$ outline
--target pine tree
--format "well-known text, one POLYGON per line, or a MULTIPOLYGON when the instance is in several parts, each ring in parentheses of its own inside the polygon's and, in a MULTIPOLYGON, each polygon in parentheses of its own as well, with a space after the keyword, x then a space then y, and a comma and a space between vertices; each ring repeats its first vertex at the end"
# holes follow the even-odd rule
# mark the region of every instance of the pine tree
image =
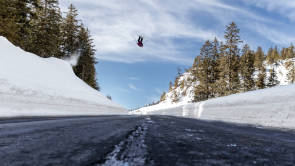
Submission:
POLYGON ((74 67, 74 71, 77 76, 83 80, 89 85, 95 89, 99 90, 99 87, 96 80, 96 74, 95 65, 97 62, 94 56, 95 56, 95 51, 93 41, 90 36, 89 31, 87 28, 86 30, 82 24, 78 35, 78 51, 80 55, 78 61, 77 65, 74 67))
POLYGON ((265 55, 261 47, 258 47, 255 53, 255 60, 254 64, 255 68, 259 69, 263 66, 264 58, 265 60, 265 55))
POLYGON ((197 80, 199 81, 199 85, 195 87, 195 101, 200 101, 208 99, 213 97, 217 94, 217 90, 216 83, 218 79, 219 70, 218 65, 219 56, 218 49, 218 42, 216 39, 214 42, 206 41, 200 51, 200 58, 198 63, 199 63, 197 70, 197 80))
POLYGON ((239 44, 242 42, 239 35, 239 31, 240 31, 237 26, 233 21, 229 26, 226 27, 225 35, 224 36, 226 40, 226 42, 223 47, 224 47, 224 51, 225 57, 221 63, 220 65, 223 66, 223 71, 221 72, 221 76, 223 76, 228 85, 227 86, 227 90, 228 94, 236 93, 239 92, 240 87, 239 70, 239 44))
POLYGON ((295 56, 294 48, 293 44, 291 44, 288 49, 287 54, 287 58, 294 58, 295 56))
POLYGON ((174 84, 174 88, 175 90, 178 86, 179 88, 179 80, 181 76, 181 69, 179 68, 177 68, 177 76, 175 78, 174 84))
POLYGON ((277 46, 273 49, 272 47, 269 51, 267 56, 268 64, 273 65, 274 65, 272 69, 269 70, 268 84, 267 85, 268 87, 272 87, 278 85, 279 83, 275 70, 275 69, 278 65, 278 60, 279 62, 280 58, 279 52, 277 46))
POLYGON ((69 10, 67 13, 66 17, 63 21, 62 28, 62 49, 62 55, 65 57, 69 57, 78 52, 78 35, 80 27, 79 27, 77 18, 78 14, 76 9, 72 4, 69 6, 69 10))
POLYGON ((246 44, 243 48, 242 52, 243 52, 240 62, 241 76, 243 81, 243 85, 242 85, 244 93, 245 92, 251 90, 253 90, 255 86, 254 80, 253 78, 253 74, 255 70, 254 65, 254 58, 255 60, 254 54, 250 49, 250 47, 246 44))
POLYGON ((292 59, 287 62, 286 63, 286 67, 288 71, 287 76, 287 80, 291 83, 293 83, 291 84, 295 83, 295 61, 292 59))
POLYGON ((198 56, 194 59, 194 62, 190 70, 191 70, 192 78, 192 82, 196 82, 197 80, 198 65, 200 64, 201 58, 202 57, 198 56))
POLYGON ((166 92, 163 92, 160 98, 160 102, 162 102, 166 100, 166 92))
POLYGON ((37 15, 36 16, 35 10, 38 6, 38 0, 0 0, 0 35, 5 37, 9 40, 16 45, 21 47, 22 49, 27 50, 25 44, 31 41, 31 32, 32 28, 31 23, 32 20, 36 19, 37 15))
POLYGON ((176 89, 179 85, 179 77, 177 76, 174 81, 174 89, 176 89))
POLYGON ((265 80, 266 78, 266 70, 264 66, 262 66, 259 71, 258 78, 256 82, 256 86, 260 89, 264 89, 266 86, 265 80))
POLYGON ((273 64, 275 61, 273 55, 273 48, 271 47, 270 49, 269 47, 266 58, 268 64, 273 64))
POLYGON ((208 99, 207 86, 206 88, 203 84, 201 85, 197 85, 194 89, 194 102, 204 101, 204 100, 208 99))
POLYGON ((200 57, 202 58, 198 68, 197 79, 198 77, 199 84, 197 88, 199 88, 198 92, 204 94, 202 99, 201 97, 199 100, 205 100, 210 98, 211 96, 211 86, 214 82, 213 73, 214 73, 213 68, 213 63, 212 65, 213 57, 213 46, 211 42, 210 41, 206 41, 200 51, 200 57), (202 91, 202 92, 199 91, 203 90, 202 91))
POLYGON ((170 93, 173 89, 173 85, 171 81, 169 83, 169 91, 170 93))
POLYGON ((288 59, 287 58, 288 48, 282 48, 281 51, 280 56, 282 60, 288 59))
POLYGON ((270 68, 268 82, 267 86, 270 87, 271 87, 275 86, 279 84, 279 81, 277 79, 276 73, 274 68, 272 68, 271 70, 270 68))
POLYGON ((179 97, 176 91, 174 90, 171 97, 173 103, 175 103, 179 101, 179 97))
POLYGON ((62 54, 60 52, 61 38, 61 28, 62 18, 60 10, 58 6, 58 1, 56 0, 44 0, 41 4, 42 8, 38 9, 37 12, 39 17, 33 23, 34 27, 33 31, 34 37, 33 43, 29 43, 29 45, 35 46, 30 48, 31 52, 32 52, 42 57, 58 57, 62 54))
POLYGON ((16 23, 20 21, 20 19, 21 19, 19 15, 17 15, 16 3, 15 1, 11 2, 9 1, 11 0, 0 0, 0 35, 6 37, 6 38, 14 43, 18 40, 20 40, 20 36, 17 35, 20 29, 20 25, 16 23))
POLYGON ((274 64, 278 65, 276 63, 281 59, 280 56, 280 54, 279 54, 277 46, 274 48, 270 48, 267 55, 266 59, 267 59, 268 64, 274 64))
POLYGON ((222 41, 221 43, 220 43, 219 52, 218 68, 219 72, 219 78, 216 82, 215 87, 216 94, 214 95, 217 97, 224 96, 230 94, 228 91, 228 81, 227 83, 228 77, 227 72, 224 71, 227 69, 227 66, 223 65, 227 63, 227 57, 225 55, 225 47, 222 41))
POLYGON ((185 86, 185 80, 184 80, 182 81, 181 81, 180 85, 180 89, 183 90, 185 86))
POLYGON ((273 51, 272 55, 274 58, 275 63, 274 61, 274 63, 277 68, 278 65, 279 60, 283 59, 282 58, 280 55, 279 51, 276 45, 273 51))
POLYGON ((212 43, 212 56, 213 54, 212 61, 212 71, 213 69, 212 75, 211 77, 213 78, 213 82, 211 86, 211 90, 212 96, 217 97, 215 96, 219 96, 218 95, 217 81, 219 80, 220 72, 220 67, 219 69, 220 63, 220 56, 221 58, 219 50, 220 45, 218 40, 217 39, 216 37, 212 43))

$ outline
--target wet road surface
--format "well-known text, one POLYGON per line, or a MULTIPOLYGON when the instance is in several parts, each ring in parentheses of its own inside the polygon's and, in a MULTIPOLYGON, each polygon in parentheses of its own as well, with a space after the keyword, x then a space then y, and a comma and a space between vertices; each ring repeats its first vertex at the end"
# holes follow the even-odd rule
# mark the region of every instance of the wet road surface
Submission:
POLYGON ((295 130, 290 130, 263 128, 252 126, 241 125, 218 122, 212 122, 165 116, 101 116, 97 117, 50 118, 0 119, 0 166, 47 166, 51 165, 58 166, 88 166, 111 165, 128 165, 132 166, 145 165, 167 165, 171 166, 176 165, 248 165, 295 165, 295 130))

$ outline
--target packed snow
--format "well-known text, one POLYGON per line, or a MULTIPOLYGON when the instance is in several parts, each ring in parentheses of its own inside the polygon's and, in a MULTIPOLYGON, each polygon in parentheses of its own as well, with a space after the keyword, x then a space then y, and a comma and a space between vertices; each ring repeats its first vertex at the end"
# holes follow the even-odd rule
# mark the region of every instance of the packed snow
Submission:
POLYGON ((208 100, 203 102, 193 103, 188 103, 184 102, 175 104, 167 103, 160 103, 160 104, 148 107, 144 107, 134 111, 130 114, 137 114, 150 115, 154 114, 159 115, 166 115, 179 116, 209 120, 213 120, 230 122, 251 124, 267 126, 283 128, 295 128, 295 84, 290 85, 280 86, 276 87, 242 93, 208 100))
POLYGON ((1 48, 0 59, 0 117, 29 116, 54 116, 77 115, 95 115, 118 114, 126 114, 127 110, 108 99, 102 94, 89 86, 77 77, 75 75, 71 67, 72 61, 69 62, 54 58, 42 58, 30 53, 26 52, 10 43, 6 38, 0 36, 0 44, 1 48))

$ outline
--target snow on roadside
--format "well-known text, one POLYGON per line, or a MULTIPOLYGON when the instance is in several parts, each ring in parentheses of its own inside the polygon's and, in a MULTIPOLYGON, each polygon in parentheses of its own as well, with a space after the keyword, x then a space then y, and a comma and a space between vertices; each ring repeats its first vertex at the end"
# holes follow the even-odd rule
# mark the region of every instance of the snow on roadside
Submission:
POLYGON ((51 116, 74 115, 90 115, 113 114, 126 114, 127 112, 124 108, 108 99, 99 92, 89 86, 77 77, 75 75, 70 64, 68 62, 54 58, 42 58, 30 53, 26 52, 10 43, 6 38, 0 36, 0 44, 1 48, 0 57, 0 117, 25 116, 51 116))
POLYGON ((162 104, 141 108, 130 113, 132 114, 143 114, 147 115, 154 114, 179 116, 209 120, 214 120, 230 122, 251 124, 278 127, 291 128, 295 129, 295 84, 282 86, 270 88, 231 95, 229 96, 211 99, 204 102, 194 103, 170 104, 162 104))

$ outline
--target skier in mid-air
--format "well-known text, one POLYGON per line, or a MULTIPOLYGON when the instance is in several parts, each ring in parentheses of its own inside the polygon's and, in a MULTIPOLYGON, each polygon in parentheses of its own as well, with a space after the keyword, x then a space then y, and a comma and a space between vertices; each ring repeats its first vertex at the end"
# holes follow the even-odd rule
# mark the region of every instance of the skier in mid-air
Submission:
POLYGON ((140 35, 137 41, 137 45, 140 47, 143 47, 143 37, 141 36, 140 35))

